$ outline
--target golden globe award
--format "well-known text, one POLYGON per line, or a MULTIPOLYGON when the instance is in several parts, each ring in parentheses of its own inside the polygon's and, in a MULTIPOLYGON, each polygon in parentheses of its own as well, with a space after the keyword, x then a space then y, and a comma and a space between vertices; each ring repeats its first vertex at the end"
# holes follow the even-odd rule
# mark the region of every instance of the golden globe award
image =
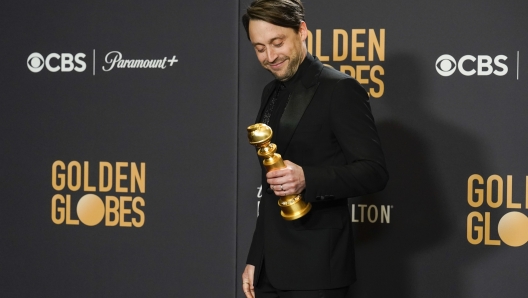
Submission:
MULTIPOLYGON (((271 139, 273 134, 272 130, 268 125, 261 123, 255 124, 247 127, 249 143, 259 148, 257 154, 263 158, 263 164, 268 172, 271 171, 281 169, 286 167, 280 154, 276 153, 277 147, 275 144, 271 143, 271 139)), ((308 203, 302 200, 301 194, 295 194, 282 197, 277 201, 281 209, 281 214, 284 219, 290 221, 300 218, 309 212, 312 206, 308 203)))

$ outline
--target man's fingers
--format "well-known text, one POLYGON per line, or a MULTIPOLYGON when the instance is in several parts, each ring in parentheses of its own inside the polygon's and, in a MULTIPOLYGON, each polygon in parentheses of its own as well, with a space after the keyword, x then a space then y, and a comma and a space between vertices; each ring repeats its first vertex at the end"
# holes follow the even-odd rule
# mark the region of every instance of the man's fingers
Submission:
POLYGON ((282 169, 278 170, 268 171, 266 175, 267 179, 279 178, 284 176, 287 175, 288 171, 287 169, 282 169))
POLYGON ((242 276, 242 285, 243 291, 246 297, 247 298, 254 298, 255 294, 253 285, 254 271, 254 266, 252 265, 247 265, 242 276))
POLYGON ((252 292, 251 284, 248 278, 247 277, 243 277, 243 286, 242 284, 243 291, 246 297, 247 298, 253 298, 254 296, 254 294, 252 292))

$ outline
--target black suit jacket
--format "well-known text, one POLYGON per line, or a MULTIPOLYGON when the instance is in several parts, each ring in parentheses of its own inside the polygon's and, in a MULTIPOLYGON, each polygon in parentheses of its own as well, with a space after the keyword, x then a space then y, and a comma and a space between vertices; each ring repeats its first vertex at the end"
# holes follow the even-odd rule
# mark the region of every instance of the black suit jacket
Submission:
MULTIPOLYGON (((256 266, 254 284, 257 285, 260 271, 264 262, 269 280, 275 288, 286 290, 310 290, 335 288, 349 285, 355 282, 354 247, 350 215, 346 198, 377 192, 384 188, 388 178, 383 154, 369 103, 368 95, 355 79, 323 64, 309 53, 306 58, 310 66, 295 83, 280 121, 280 126, 272 141, 277 147, 284 160, 289 160, 303 167, 306 183, 302 199, 312 203, 312 210, 299 220, 287 221, 281 217, 276 195, 270 190, 263 192, 259 209, 259 215, 247 262, 256 266)), ((272 81, 264 88, 260 110, 257 118, 258 122, 275 85, 272 81)), ((264 189, 270 188, 265 178, 266 171, 262 166, 262 184, 264 189)))

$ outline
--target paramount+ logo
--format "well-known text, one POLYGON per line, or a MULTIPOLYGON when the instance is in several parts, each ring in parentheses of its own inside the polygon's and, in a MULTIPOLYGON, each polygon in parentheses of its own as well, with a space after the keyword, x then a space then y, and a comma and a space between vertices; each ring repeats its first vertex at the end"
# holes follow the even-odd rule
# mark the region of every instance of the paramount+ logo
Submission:
MULTIPOLYGON (((60 72, 66 73, 71 72, 76 72, 81 73, 87 71, 87 55, 84 53, 70 54, 72 53, 51 53, 45 56, 38 52, 34 52, 29 55, 27 59, 27 66, 30 71, 34 73, 38 73, 46 70, 53 73, 60 72)), ((99 64, 96 60, 96 52, 94 48, 91 58, 93 58, 91 64, 92 75, 96 76, 96 69, 102 70, 105 73, 119 69, 152 69, 163 70, 176 65, 179 61, 175 55, 158 58, 137 59, 135 58, 130 59, 126 57, 119 51, 111 51, 104 56, 103 66, 96 66, 99 64)))
POLYGON ((134 227, 139 228, 145 224, 145 202, 144 198, 146 182, 146 163, 124 162, 117 162, 113 164, 102 160, 94 170, 90 172, 90 164, 87 160, 82 163, 74 160, 68 163, 58 160, 53 163, 51 171, 51 182, 53 189, 58 192, 51 198, 51 221, 57 225, 78 225, 95 226, 100 224, 104 221, 104 226, 134 227), (95 172, 99 175, 95 180, 91 175, 95 172))
POLYGON ((87 65, 84 60, 87 54, 81 53, 74 54, 68 53, 51 53, 44 57, 41 53, 35 52, 30 54, 27 60, 27 66, 30 71, 34 73, 37 73, 41 71, 45 68, 51 72, 69 72, 73 71, 78 72, 85 72, 87 65))
POLYGON ((505 76, 508 72, 508 67, 504 62, 509 58, 504 55, 498 55, 494 57, 487 55, 477 55, 476 57, 472 55, 465 55, 457 60, 452 56, 448 54, 444 54, 437 59, 435 64, 437 72, 442 76, 447 77, 453 75, 458 70, 459 73, 465 76, 471 76, 475 75, 480 76, 490 76, 488 75, 505 76))
POLYGON ((524 202, 514 200, 512 190, 513 176, 508 174, 505 181, 500 175, 492 175, 485 179, 480 174, 473 174, 468 179, 467 186, 468 184, 467 200, 470 207, 475 209, 468 214, 467 221, 467 238, 468 242, 474 245, 498 246, 504 243, 509 246, 516 247, 522 246, 528 242, 528 218, 525 213, 519 212, 523 209, 528 209, 528 175, 526 178, 526 191, 524 202))

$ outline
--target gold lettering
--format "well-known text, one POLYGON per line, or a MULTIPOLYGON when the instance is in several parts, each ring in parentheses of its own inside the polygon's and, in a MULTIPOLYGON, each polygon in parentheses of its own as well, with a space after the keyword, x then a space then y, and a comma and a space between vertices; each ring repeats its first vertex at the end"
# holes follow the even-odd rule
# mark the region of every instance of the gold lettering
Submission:
POLYGON ((499 245, 501 244, 500 240, 494 240, 490 239, 490 212, 485 212, 485 229, 484 227, 485 235, 485 245, 499 245))
POLYGON ((95 186, 89 186, 89 163, 90 162, 86 161, 84 163, 84 191, 90 191, 95 192, 96 190, 95 186))
POLYGON ((474 189, 474 182, 477 181, 479 185, 483 185, 484 181, 482 177, 478 174, 474 174, 469 177, 468 182, 468 189, 467 198, 468 204, 472 207, 476 208, 481 206, 483 204, 484 200, 484 190, 482 189, 474 189), (477 196, 477 201, 473 201, 473 196, 474 192, 477 196))
POLYGON ((483 220, 482 214, 476 211, 473 211, 468 215, 467 220, 467 238, 468 242, 474 245, 476 245, 482 242, 483 236, 483 227, 481 226, 474 226, 473 223, 473 219, 475 219, 475 217, 478 222, 482 222, 483 220), (476 238, 473 238, 473 231, 477 232, 476 233, 476 238))
POLYGON ((503 181, 501 177, 497 175, 491 175, 487 180, 487 201, 488 205, 492 208, 497 208, 501 206, 503 201, 503 181), (497 201, 493 203, 493 182, 496 181, 497 183, 497 201))
POLYGON ((364 47, 364 43, 362 42, 358 42, 358 35, 361 34, 365 34, 365 29, 352 29, 352 37, 351 56, 351 60, 354 61, 365 61, 365 56, 360 56, 356 53, 358 48, 362 48, 364 47))
POLYGON ((105 225, 108 226, 116 226, 119 222, 119 200, 114 196, 106 196, 105 211, 105 225), (113 215, 113 220, 112 218, 113 215))
POLYGON ((59 194, 57 194, 53 196, 52 201, 52 208, 51 213, 52 211, 51 217, 53 222, 58 225, 63 223, 65 219, 65 208, 63 207, 57 207, 57 201, 60 201, 61 204, 65 204, 65 200, 63 196, 59 194), (57 212, 59 215, 59 217, 57 217, 57 212))
POLYGON ((369 83, 369 79, 367 79, 363 78, 362 73, 363 71, 367 71, 371 68, 370 67, 369 65, 357 65, 356 68, 356 74, 355 79, 361 84, 367 84, 369 83))
POLYGON ((143 162, 139 165, 141 165, 141 174, 139 174, 138 169, 136 163, 131 163, 131 180, 130 185, 132 194, 133 193, 135 193, 136 183, 138 186, 139 190, 141 193, 145 193, 145 163, 143 162))
POLYGON ((130 196, 121 196, 120 199, 120 224, 118 224, 122 227, 130 227, 132 226, 131 222, 127 222, 125 219, 125 215, 127 214, 131 214, 131 209, 127 209, 125 206, 126 201, 127 202, 131 202, 132 201, 132 197, 130 196))
POLYGON ((132 207, 134 212, 139 215, 139 221, 135 218, 132 219, 132 225, 133 223, 134 227, 138 227, 138 228, 143 226, 145 221, 145 216, 143 211, 137 207, 138 204, 143 207, 145 206, 145 202, 143 198, 139 197, 135 197, 132 203, 132 207))
POLYGON ((126 187, 122 187, 121 185, 121 181, 126 180, 128 176, 121 173, 121 169, 124 167, 128 167, 128 162, 116 162, 116 184, 115 191, 125 193, 123 192, 128 192, 128 188, 126 187))
POLYGON ((507 178, 507 185, 506 189, 507 195, 506 193, 507 199, 507 208, 517 209, 521 209, 521 203, 513 203, 512 198, 512 175, 508 175, 507 178))
POLYGON ((70 195, 66 195, 66 224, 69 225, 79 225, 79 220, 77 219, 72 219, 71 216, 71 208, 72 210, 71 203, 71 197, 70 195))
POLYGON ((378 78, 376 77, 375 72, 379 72, 380 75, 384 75, 384 71, 383 67, 379 65, 376 65, 371 68, 370 77, 371 77, 371 81, 379 86, 379 91, 375 91, 374 87, 369 89, 371 96, 375 98, 380 98, 384 93, 384 82, 378 78))
POLYGON ((348 52, 348 36, 347 31, 346 31, 342 29, 334 29, 333 34, 333 61, 343 61, 347 58, 348 52), (340 35, 342 38, 342 47, 343 51, 341 55, 339 53, 340 46, 339 45, 339 39, 340 35))
POLYGON ((63 171, 65 169, 65 165, 63 161, 58 160, 53 163, 52 168, 52 186, 55 190, 60 191, 64 189, 66 183, 65 180, 65 174, 63 173, 58 174, 57 172, 57 168, 59 168, 63 171), (57 180, 59 181, 57 184, 57 180))
POLYGON ((80 163, 76 161, 73 161, 68 164, 68 169, 67 173, 68 175, 67 179, 68 183, 68 188, 72 191, 76 191, 80 189, 81 185, 81 167, 80 163), (76 180, 74 185, 73 177, 74 173, 73 172, 73 168, 76 168, 75 176, 76 180))
POLYGON ((369 33, 368 60, 370 61, 374 61, 374 50, 375 48, 379 61, 385 61, 385 29, 380 29, 380 39, 378 40, 374 29, 369 29, 369 33))
POLYGON ((113 169, 112 165, 108 162, 100 162, 99 167, 99 191, 102 192, 106 192, 110 191, 112 187, 113 175, 113 169), (108 174, 107 179, 106 178, 107 185, 105 185, 105 169, 108 174))

